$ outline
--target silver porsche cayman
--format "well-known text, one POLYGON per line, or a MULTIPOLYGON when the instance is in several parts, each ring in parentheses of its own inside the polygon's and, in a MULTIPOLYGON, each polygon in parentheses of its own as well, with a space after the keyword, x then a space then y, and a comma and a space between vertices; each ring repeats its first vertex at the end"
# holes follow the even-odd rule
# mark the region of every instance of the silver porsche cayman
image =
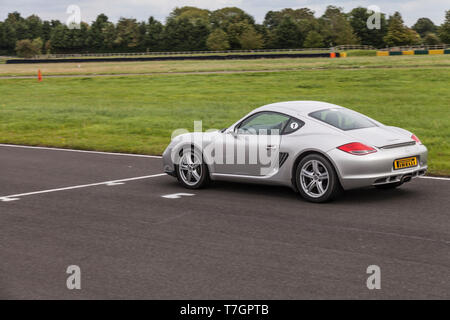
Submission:
POLYGON ((281 185, 290 186, 304 198, 313 202, 323 202, 331 200, 342 190, 372 186, 385 189, 395 188, 427 172, 427 149, 413 133, 397 127, 387 126, 362 114, 337 105, 314 101, 292 101, 270 104, 256 109, 229 127, 222 130, 186 133, 174 137, 163 154, 164 172, 177 178, 182 185, 191 189, 203 187, 213 180, 223 180, 281 185))

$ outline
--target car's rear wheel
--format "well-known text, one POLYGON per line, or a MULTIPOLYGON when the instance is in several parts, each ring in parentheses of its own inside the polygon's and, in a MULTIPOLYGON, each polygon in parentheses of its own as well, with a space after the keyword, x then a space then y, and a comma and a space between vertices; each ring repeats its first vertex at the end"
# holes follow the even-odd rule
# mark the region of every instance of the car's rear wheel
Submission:
POLYGON ((330 201, 337 196, 341 189, 337 175, 331 163, 324 157, 318 154, 311 154, 303 158, 298 164, 296 171, 296 179, 297 187, 302 197, 309 201, 318 203, 330 201))
POLYGON ((385 189, 383 190, 393 189, 398 187, 402 185, 402 182, 397 182, 393 183, 379 185, 375 185, 376 188, 379 189, 385 189))
POLYGON ((209 173, 207 165, 204 163, 202 155, 199 151, 193 148, 184 148, 180 153, 178 164, 176 167, 177 173, 177 177, 180 183, 185 187, 191 189, 197 189, 205 186, 209 181, 209 173))

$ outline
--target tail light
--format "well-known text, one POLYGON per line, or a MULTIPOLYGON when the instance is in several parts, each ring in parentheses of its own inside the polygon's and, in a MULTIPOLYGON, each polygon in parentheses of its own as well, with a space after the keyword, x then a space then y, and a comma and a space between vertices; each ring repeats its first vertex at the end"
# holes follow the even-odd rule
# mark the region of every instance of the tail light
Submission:
POLYGON ((377 152, 377 150, 371 147, 358 142, 352 142, 354 143, 349 143, 338 147, 338 149, 351 154, 356 155, 366 155, 372 153, 377 152))
POLYGON ((416 135, 412 134, 411 139, 415 141, 417 142, 415 143, 422 144, 420 140, 416 135))

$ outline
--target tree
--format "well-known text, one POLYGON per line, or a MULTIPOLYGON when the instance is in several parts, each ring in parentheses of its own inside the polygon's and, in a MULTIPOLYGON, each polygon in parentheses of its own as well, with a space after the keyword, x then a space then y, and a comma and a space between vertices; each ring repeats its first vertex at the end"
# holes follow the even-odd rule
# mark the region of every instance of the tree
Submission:
POLYGON ((264 26, 269 30, 267 40, 268 46, 274 48, 284 48, 301 47, 307 35, 310 31, 319 29, 319 24, 317 20, 314 16, 314 12, 307 8, 293 9, 288 8, 280 11, 270 11, 265 15, 264 26), (289 32, 293 38, 288 42, 286 36, 289 32))
POLYGON ((198 8, 190 6, 183 6, 185 7, 178 8, 178 7, 173 10, 170 15, 169 14, 168 20, 173 19, 188 19, 191 23, 196 24, 199 19, 203 24, 209 25, 210 23, 210 17, 211 13, 209 10, 203 9, 198 8))
POLYGON ((242 10, 236 7, 224 7, 226 8, 219 9, 211 13, 211 22, 215 28, 220 28, 225 31, 232 24, 245 21, 249 24, 254 25, 255 23, 254 18, 242 10))
POLYGON ((194 24, 190 22, 188 18, 181 18, 177 19, 169 19, 164 30, 163 38, 164 44, 164 49, 171 51, 180 51, 203 50, 207 50, 206 41, 209 34, 208 26, 202 23, 194 24))
MULTIPOLYGON (((313 10, 306 8, 293 9, 289 8, 267 12, 263 24, 257 24, 252 16, 237 7, 228 7, 212 11, 191 6, 176 7, 170 14, 164 24, 151 17, 146 21, 138 21, 134 19, 121 18, 117 23, 110 22, 105 14, 99 14, 91 24, 81 23, 80 29, 70 29, 64 24, 57 20, 44 21, 36 15, 31 15, 25 18, 18 12, 10 12, 4 21, 0 21, 0 54, 12 54, 15 50, 19 40, 30 40, 39 38, 43 41, 39 46, 42 51, 59 53, 88 52, 165 51, 219 50, 234 49, 320 47, 360 43, 376 47, 409 45, 421 43, 427 44, 450 43, 450 10, 446 11, 446 21, 438 28, 429 18, 419 18, 412 28, 405 26, 398 12, 387 19, 384 14, 380 14, 380 28, 368 29, 367 22, 373 13, 362 7, 355 8, 348 13, 335 6, 328 6, 325 12, 320 18, 315 18, 313 10)), ((20 43, 19 48, 25 53, 30 46, 28 42, 20 43)))
POLYGON ((299 28, 292 18, 286 15, 281 21, 273 30, 271 36, 271 42, 270 46, 276 48, 284 49, 285 48, 300 48, 302 45, 302 40, 299 28))
POLYGON ((42 20, 36 15, 31 15, 24 20, 24 22, 26 26, 26 37, 30 39, 34 39, 42 36, 42 32, 43 24, 42 20))
POLYGON ((163 49, 163 44, 162 43, 163 37, 163 33, 164 29, 162 24, 154 18, 150 17, 148 20, 148 22, 145 26, 146 28, 146 32, 143 39, 144 43, 144 47, 152 51, 159 51, 163 49))
POLYGON ((42 25, 42 28, 41 37, 44 42, 48 41, 50 38, 52 27, 51 23, 48 21, 44 21, 42 25))
POLYGON ((355 44, 359 43, 359 40, 355 34, 352 27, 350 23, 347 15, 343 13, 343 9, 333 6, 328 6, 324 14, 320 19, 321 27, 321 33, 325 40, 325 42, 331 46, 340 45, 355 44))
POLYGON ((287 8, 280 11, 269 11, 266 15, 264 21, 264 25, 269 29, 273 29, 280 25, 282 20, 287 17, 291 18, 295 23, 301 23, 305 21, 310 21, 315 19, 313 11, 308 8, 304 8, 296 9, 287 8))
POLYGON ((252 27, 250 27, 242 33, 239 38, 239 41, 242 49, 247 50, 260 49, 263 47, 264 43, 262 35, 261 35, 252 27))
POLYGON ((104 48, 110 50, 114 47, 114 42, 116 38, 116 29, 114 24, 113 23, 109 23, 103 28, 104 40, 104 48))
POLYGON ((209 50, 216 51, 221 51, 226 50, 230 48, 230 44, 229 44, 227 35, 223 30, 219 29, 216 29, 212 32, 211 32, 207 39, 206 43, 209 50))
POLYGON ((385 45, 383 39, 387 32, 387 23, 386 19, 385 14, 380 13, 380 28, 369 29, 367 26, 367 22, 371 15, 366 8, 358 7, 353 9, 350 13, 349 20, 355 34, 360 40, 361 44, 366 45, 370 45, 376 48, 380 48, 385 45))
POLYGON ((419 18, 412 28, 414 30, 423 38, 429 33, 436 33, 437 29, 437 26, 428 18, 419 18))
POLYGON ((47 40, 44 45, 44 47, 46 54, 50 54, 51 52, 51 41, 49 40, 47 40))
POLYGON ((395 12, 394 15, 389 18, 388 25, 388 30, 387 34, 384 38, 385 43, 389 46, 393 46, 412 45, 420 43, 420 36, 414 30, 410 29, 404 25, 403 20, 399 12, 395 12))
POLYGON ((319 48, 324 47, 323 37, 316 31, 313 30, 309 32, 304 42, 303 46, 306 48, 319 48))
POLYGON ((241 21, 229 25, 228 29, 227 30, 228 40, 232 49, 240 49, 242 48, 241 43, 241 38, 244 33, 250 29, 254 30, 254 26, 246 21, 241 21))
POLYGON ((12 12, 14 13, 9 13, 7 17, 2 25, 2 42, 0 42, 0 47, 5 50, 9 52, 14 51, 18 40, 26 39, 26 26, 24 20, 18 12, 12 12))
POLYGON ((201 9, 194 7, 186 6, 179 8, 175 8, 167 19, 165 33, 166 48, 169 50, 207 50, 206 41, 209 35, 211 26, 210 19, 210 10, 201 9))
POLYGON ((65 52, 71 47, 70 42, 70 38, 68 32, 69 30, 66 25, 60 24, 54 27, 51 33, 50 40, 53 52, 65 52))
POLYGON ((136 20, 137 19, 120 18, 117 24, 116 29, 116 37, 114 41, 114 45, 122 49, 129 50, 127 49, 138 47, 140 40, 140 34, 138 24, 136 20))
POLYGON ((4 35, 4 24, 1 20, 0 22, 0 50, 4 50, 5 48, 6 41, 4 35))
POLYGON ((253 18, 242 10, 238 8, 234 7, 227 7, 211 12, 211 23, 213 29, 222 29, 228 36, 228 41, 230 45, 231 49, 237 49, 241 48, 240 37, 244 31, 248 29, 250 25, 251 26, 255 26, 255 22, 253 18))
POLYGON ((69 29, 67 32, 70 40, 69 45, 70 51, 75 52, 81 52, 86 50, 88 42, 89 30, 90 26, 86 23, 81 21, 79 29, 69 29))
POLYGON ((427 45, 437 45, 441 43, 441 41, 438 36, 434 33, 427 33, 423 39, 423 43, 427 45))
POLYGON ((108 17, 104 14, 99 14, 96 19, 92 24, 89 30, 88 35, 87 44, 88 42, 89 47, 95 51, 100 51, 105 48, 112 47, 112 43, 107 44, 106 37, 107 37, 106 33, 108 26, 112 24, 108 21, 108 17))
POLYGON ((36 48, 38 53, 36 54, 41 54, 44 43, 40 37, 37 38, 36 38, 32 41, 32 45, 36 48))
POLYGON ((21 40, 17 41, 16 47, 15 48, 16 52, 19 57, 30 58, 40 54, 41 52, 42 44, 42 40, 39 38, 37 38, 32 41, 28 39, 21 40))
POLYGON ((441 41, 445 43, 450 44, 450 10, 447 10, 446 13, 446 18, 444 22, 439 28, 438 34, 441 41))
POLYGON ((56 53, 79 52, 83 52, 90 45, 89 40, 89 26, 86 22, 81 22, 80 29, 70 29, 64 24, 56 24, 51 33, 50 37, 51 51, 56 53))

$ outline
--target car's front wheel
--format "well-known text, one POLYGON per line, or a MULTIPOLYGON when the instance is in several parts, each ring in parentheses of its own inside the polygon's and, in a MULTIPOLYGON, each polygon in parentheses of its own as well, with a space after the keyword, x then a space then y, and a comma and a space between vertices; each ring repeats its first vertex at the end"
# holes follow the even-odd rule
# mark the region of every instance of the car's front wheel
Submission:
POLYGON ((185 187, 191 189, 198 189, 205 186, 209 181, 209 174, 207 165, 204 163, 203 158, 201 153, 193 148, 192 149, 186 148, 181 151, 178 163, 176 167, 178 180, 185 187))
POLYGON ((338 195, 341 189, 338 179, 338 177, 330 161, 318 154, 312 154, 306 156, 298 163, 296 171, 296 179, 297 187, 302 197, 309 201, 320 203, 329 201, 338 195))

